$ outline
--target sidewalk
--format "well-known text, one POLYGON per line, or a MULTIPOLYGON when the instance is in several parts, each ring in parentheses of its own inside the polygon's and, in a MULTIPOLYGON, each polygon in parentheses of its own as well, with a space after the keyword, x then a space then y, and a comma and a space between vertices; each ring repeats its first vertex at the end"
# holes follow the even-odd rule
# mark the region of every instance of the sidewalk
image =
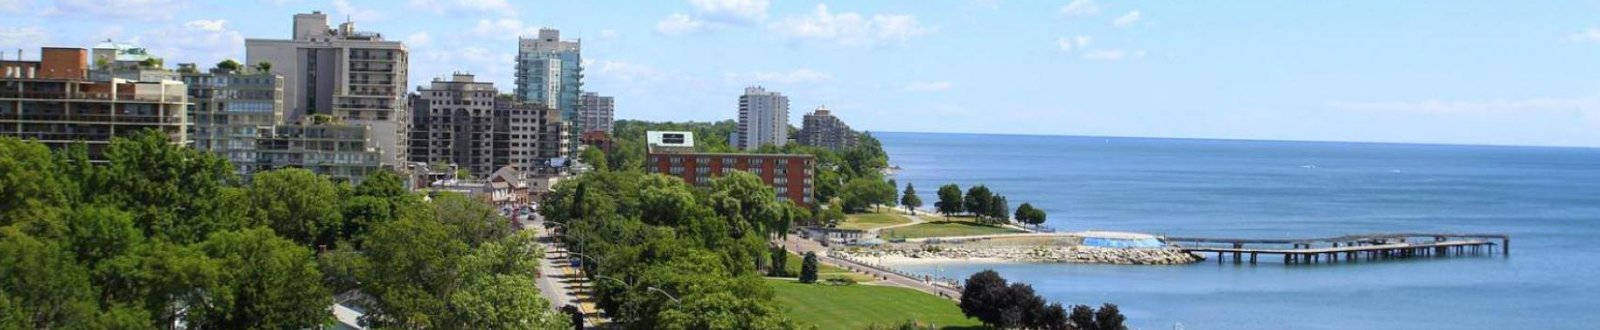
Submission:
POLYGON ((600 328, 609 324, 609 320, 601 315, 596 306, 589 290, 592 286, 587 280, 580 276, 578 270, 570 267, 568 255, 554 240, 549 231, 543 227, 542 219, 536 217, 531 221, 521 222, 523 230, 535 230, 539 240, 545 246, 545 257, 539 263, 540 276, 536 282, 542 296, 549 302, 552 309, 558 311, 565 305, 576 305, 587 317, 586 328, 600 328))

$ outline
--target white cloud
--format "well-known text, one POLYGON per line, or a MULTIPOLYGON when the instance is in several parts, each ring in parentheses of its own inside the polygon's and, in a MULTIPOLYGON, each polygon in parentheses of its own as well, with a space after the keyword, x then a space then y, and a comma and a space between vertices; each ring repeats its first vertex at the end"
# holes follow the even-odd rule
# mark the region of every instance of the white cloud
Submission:
POLYGON ((1072 16, 1089 16, 1099 13, 1100 9, 1097 3, 1092 0, 1074 0, 1063 7, 1059 10, 1065 15, 1072 16))
POLYGON ((483 19, 479 20, 473 31, 477 34, 487 36, 492 36, 501 39, 515 39, 521 36, 537 36, 540 26, 525 25, 520 19, 509 18, 493 19, 483 19))
POLYGON ((168 65, 174 65, 178 63, 196 63, 204 67, 211 63, 215 63, 225 59, 234 59, 243 60, 244 38, 240 32, 227 29, 224 21, 208 21, 203 20, 189 22, 179 25, 167 26, 145 31, 129 41, 151 50, 152 55, 163 57, 168 65))
MULTIPOLYGON (((37 50, 41 46, 49 40, 49 35, 45 29, 38 27, 0 27, 0 50, 31 49, 37 50)), ((6 56, 17 56, 14 53, 6 56)))
POLYGON ((189 28, 204 31, 209 31, 214 32, 219 31, 223 31, 228 20, 217 19, 219 20, 197 20, 188 22, 184 25, 189 28))
POLYGON ((1570 38, 1575 41, 1584 42, 1600 42, 1600 27, 1592 27, 1584 31, 1571 35, 1570 38))
POLYGON ((0 12, 15 12, 19 11, 23 8, 31 6, 31 0, 0 0, 0 12))
POLYGON ((657 22, 656 27, 656 31, 662 35, 671 36, 678 36, 704 32, 711 28, 707 23, 703 21, 685 14, 673 14, 657 22))
POLYGON ((1146 52, 1142 50, 1128 51, 1117 49, 1102 49, 1085 52, 1082 56, 1084 59, 1095 60, 1114 61, 1132 58, 1140 58, 1145 56, 1146 52))
POLYGON ((403 42, 409 47, 425 47, 431 44, 432 40, 431 36, 426 32, 417 32, 406 37, 403 42))
POLYGON ((732 73, 725 75, 726 80, 731 83, 738 84, 765 83, 786 83, 790 84, 799 83, 808 83, 824 81, 832 79, 833 75, 828 73, 816 71, 810 69, 802 68, 787 72, 754 72, 742 74, 732 73))
POLYGON ((349 0, 333 0, 330 4, 334 7, 335 17, 344 17, 357 22, 368 22, 382 20, 383 14, 375 10, 359 8, 351 4, 349 0))
POLYGON ((589 63, 588 67, 592 67, 596 76, 627 82, 654 81, 660 81, 670 79, 672 75, 648 65, 641 64, 623 61, 609 60, 602 60, 589 63))
POLYGON ((845 46, 864 46, 884 42, 893 42, 902 41, 934 32, 938 28, 922 25, 914 16, 894 14, 876 14, 869 19, 861 14, 851 12, 831 13, 825 4, 819 4, 812 14, 787 17, 771 25, 770 29, 792 38, 834 43, 845 46))
POLYGON ((184 7, 188 5, 186 0, 58 0, 53 7, 46 9, 45 13, 49 15, 57 15, 70 18, 108 18, 142 20, 150 21, 170 19, 184 7))
POLYGON ((1057 44, 1061 51, 1071 51, 1075 49, 1081 49, 1091 43, 1093 39, 1091 36, 1081 35, 1071 37, 1062 37, 1058 39, 1057 44))
POLYGON ((1139 10, 1133 10, 1123 15, 1118 17, 1113 20, 1113 25, 1117 27, 1123 27, 1128 26, 1134 24, 1138 22, 1143 18, 1139 10))
POLYGON ((690 0, 691 5, 696 8, 697 19, 709 20, 717 22, 744 24, 758 22, 766 18, 768 8, 770 4, 768 0, 690 0))
POLYGON ((516 9, 506 0, 409 0, 409 8, 429 11, 439 14, 462 13, 497 13, 506 16, 515 16, 517 13, 516 9))
POLYGON ((954 87, 953 83, 949 81, 919 81, 917 82, 913 82, 906 85, 902 88, 903 91, 918 92, 924 92, 945 91, 954 87))

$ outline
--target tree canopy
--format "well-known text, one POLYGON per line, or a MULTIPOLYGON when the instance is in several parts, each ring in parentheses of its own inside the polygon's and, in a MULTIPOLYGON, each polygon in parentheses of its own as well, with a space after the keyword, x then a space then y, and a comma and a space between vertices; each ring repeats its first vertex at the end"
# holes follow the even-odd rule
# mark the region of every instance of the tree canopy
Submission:
POLYGON ((180 323, 192 328, 297 329, 318 327, 332 320, 330 309, 335 293, 356 292, 374 325, 396 320, 431 328, 556 328, 566 326, 568 319, 551 312, 534 287, 532 262, 542 253, 529 237, 511 234, 508 221, 483 204, 447 194, 428 204, 404 187, 402 178, 392 172, 377 172, 355 187, 301 169, 258 172, 248 185, 234 176, 234 166, 216 155, 169 143, 165 133, 150 130, 114 140, 105 148, 106 165, 89 164, 85 147, 79 145, 52 151, 39 143, 0 136, 0 306, 0 328, 164 329, 180 323))

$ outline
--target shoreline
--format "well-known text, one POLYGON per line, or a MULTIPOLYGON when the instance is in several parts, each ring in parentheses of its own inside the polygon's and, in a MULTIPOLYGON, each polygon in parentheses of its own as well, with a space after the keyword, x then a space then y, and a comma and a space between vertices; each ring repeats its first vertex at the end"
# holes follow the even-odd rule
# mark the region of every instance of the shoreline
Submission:
POLYGON ((1142 265, 1176 265, 1197 263, 1206 259, 1202 256, 1171 248, 1109 248, 1076 245, 1072 246, 998 247, 945 247, 936 249, 920 248, 893 248, 840 252, 855 260, 878 261, 884 265, 925 265, 959 263, 1068 263, 1142 265))

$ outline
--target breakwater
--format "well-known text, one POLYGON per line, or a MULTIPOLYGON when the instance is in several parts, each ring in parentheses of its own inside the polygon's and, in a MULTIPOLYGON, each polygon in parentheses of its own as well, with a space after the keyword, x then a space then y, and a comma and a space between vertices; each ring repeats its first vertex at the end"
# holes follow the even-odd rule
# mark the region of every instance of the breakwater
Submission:
POLYGON ((1180 249, 1170 248, 1110 248, 1083 246, 1040 246, 1036 247, 990 247, 978 248, 956 247, 886 249, 864 250, 846 253, 856 258, 872 258, 893 256, 922 259, 950 259, 954 260, 975 259, 997 259, 1006 261, 1048 263, 1082 263, 1160 265, 1186 264, 1204 261, 1203 257, 1180 249))

